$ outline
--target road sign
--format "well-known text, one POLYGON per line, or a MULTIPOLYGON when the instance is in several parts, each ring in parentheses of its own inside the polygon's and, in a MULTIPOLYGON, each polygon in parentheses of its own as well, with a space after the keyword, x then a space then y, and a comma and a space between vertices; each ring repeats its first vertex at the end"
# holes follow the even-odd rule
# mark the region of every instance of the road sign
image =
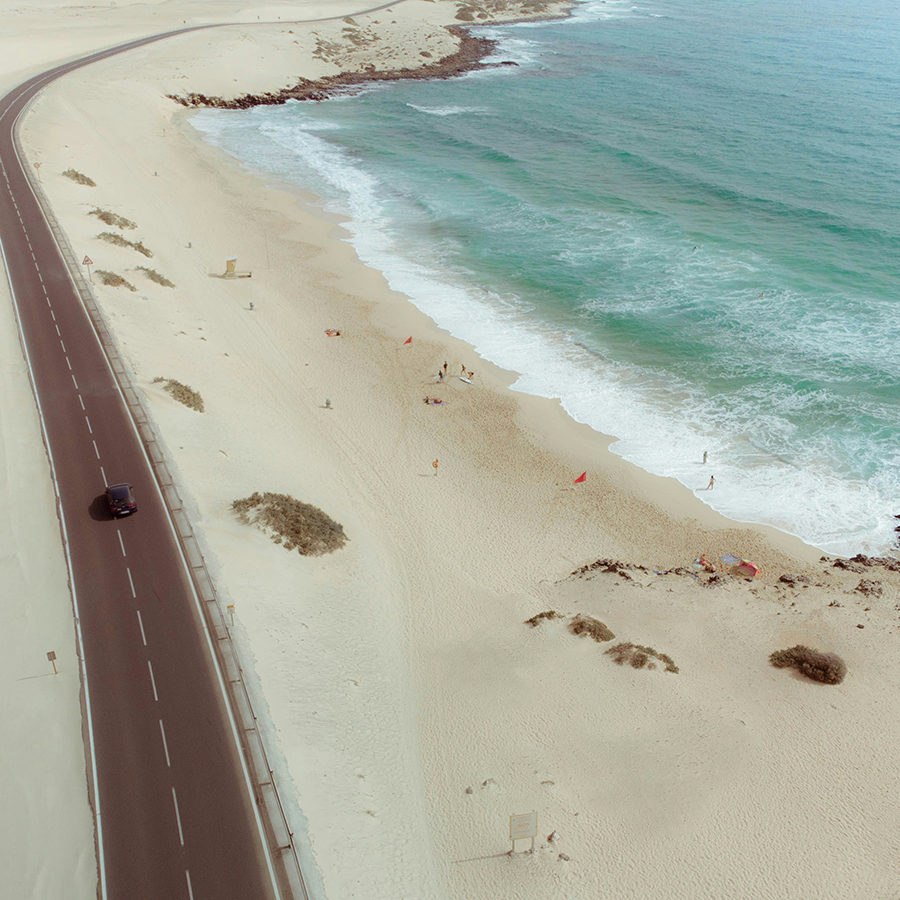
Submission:
POLYGON ((93 265, 93 261, 87 256, 85 256, 83 260, 82 265, 93 265))
POLYGON ((41 162, 34 162, 33 164, 36 169, 39 169, 41 166, 41 162))
POLYGON ((48 651, 47 656, 48 660, 51 661, 55 675, 58 674, 56 663, 56 655, 55 651, 48 651))

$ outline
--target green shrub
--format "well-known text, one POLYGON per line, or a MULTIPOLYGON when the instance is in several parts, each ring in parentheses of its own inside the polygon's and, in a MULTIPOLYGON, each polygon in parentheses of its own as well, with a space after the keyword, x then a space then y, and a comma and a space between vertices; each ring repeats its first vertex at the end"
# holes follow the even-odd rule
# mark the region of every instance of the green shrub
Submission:
POLYGON ((793 668, 815 681, 826 684, 838 684, 843 681, 847 671, 845 662, 837 655, 829 652, 821 652, 803 645, 797 645, 788 649, 773 652, 769 658, 771 664, 777 668, 793 668))
POLYGON ((234 501, 232 505, 243 523, 255 525, 271 536, 274 541, 289 550, 296 549, 302 555, 317 556, 332 552, 343 547, 347 539, 342 527, 321 510, 287 495, 267 492, 263 494, 256 492, 251 497, 234 501))

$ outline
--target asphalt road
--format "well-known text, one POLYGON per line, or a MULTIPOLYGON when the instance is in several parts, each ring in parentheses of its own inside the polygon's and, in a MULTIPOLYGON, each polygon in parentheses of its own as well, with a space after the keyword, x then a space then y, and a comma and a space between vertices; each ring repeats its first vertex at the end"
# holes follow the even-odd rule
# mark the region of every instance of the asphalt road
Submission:
POLYGON ((0 237, 53 463, 82 632, 96 767, 101 896, 117 900, 228 900, 264 900, 278 896, 271 863, 263 845, 258 816, 198 606, 149 465, 99 343, 24 174, 11 137, 16 119, 27 100, 53 79, 90 62, 170 35, 142 39, 58 67, 24 83, 0 100, 0 237), (137 514, 119 521, 109 518, 102 497, 106 483, 132 482, 139 507, 137 514))

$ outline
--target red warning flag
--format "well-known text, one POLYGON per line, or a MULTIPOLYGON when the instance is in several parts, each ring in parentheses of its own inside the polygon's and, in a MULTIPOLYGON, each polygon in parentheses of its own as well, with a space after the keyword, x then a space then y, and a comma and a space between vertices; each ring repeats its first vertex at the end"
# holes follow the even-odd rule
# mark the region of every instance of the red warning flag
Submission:
POLYGON ((404 343, 405 344, 410 344, 412 340, 412 339, 411 335, 404 343))
POLYGON ((575 484, 582 483, 586 482, 586 471, 585 471, 577 478, 576 478, 574 482, 575 484))

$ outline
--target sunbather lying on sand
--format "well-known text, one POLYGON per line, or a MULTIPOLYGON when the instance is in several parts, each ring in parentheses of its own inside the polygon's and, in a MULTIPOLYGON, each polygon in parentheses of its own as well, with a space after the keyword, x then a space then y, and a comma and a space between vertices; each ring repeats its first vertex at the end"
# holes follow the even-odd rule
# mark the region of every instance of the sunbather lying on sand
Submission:
POLYGON ((429 405, 443 405, 444 401, 438 398, 428 397, 427 396, 424 398, 424 402, 429 405))

